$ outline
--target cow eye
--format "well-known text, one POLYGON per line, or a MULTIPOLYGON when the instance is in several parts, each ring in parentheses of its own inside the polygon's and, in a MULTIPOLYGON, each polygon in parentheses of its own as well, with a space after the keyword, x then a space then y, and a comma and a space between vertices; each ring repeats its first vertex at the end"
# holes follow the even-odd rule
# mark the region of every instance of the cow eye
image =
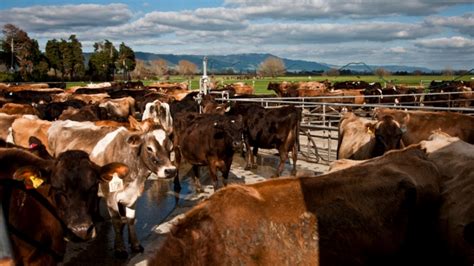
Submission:
POLYGON ((147 150, 148 152, 153 153, 153 148, 149 146, 148 145, 147 150))

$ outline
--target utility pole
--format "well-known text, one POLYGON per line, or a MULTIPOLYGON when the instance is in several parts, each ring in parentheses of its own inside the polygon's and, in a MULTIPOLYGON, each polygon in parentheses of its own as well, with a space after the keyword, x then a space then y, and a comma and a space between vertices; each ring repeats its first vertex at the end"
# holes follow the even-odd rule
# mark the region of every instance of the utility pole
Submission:
POLYGON ((11 43, 11 66, 10 70, 13 74, 14 70, 14 64, 13 66, 14 62, 14 40, 12 36, 11 43))

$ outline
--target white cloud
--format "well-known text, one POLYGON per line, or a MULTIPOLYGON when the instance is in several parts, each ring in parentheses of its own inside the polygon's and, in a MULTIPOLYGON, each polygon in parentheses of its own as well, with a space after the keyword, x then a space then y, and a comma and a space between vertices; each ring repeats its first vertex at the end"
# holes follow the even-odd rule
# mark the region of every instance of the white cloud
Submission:
POLYGON ((407 49, 404 47, 391 47, 393 48, 389 48, 388 51, 396 54, 402 54, 407 53, 407 49))
POLYGON ((430 17, 426 19, 427 23, 431 24, 431 25, 447 27, 455 29, 461 33, 469 35, 474 37, 474 13, 467 13, 461 16, 442 17, 438 16, 434 17, 430 17))
POLYGON ((246 23, 241 21, 241 17, 223 8, 214 8, 210 9, 199 9, 191 11, 169 12, 161 12, 155 11, 147 14, 141 19, 151 24, 157 24, 181 29, 194 30, 220 31, 223 30, 232 30, 241 29, 246 27, 246 23))
POLYGON ((427 39, 416 41, 415 44, 417 47, 431 49, 446 49, 463 50, 465 51, 470 50, 474 50, 474 39, 465 38, 460 36, 454 36, 456 37, 445 38, 427 39))
POLYGON ((382 0, 301 0, 297 1, 291 0, 226 0, 227 6, 239 9, 248 16, 255 17, 289 18, 293 19, 298 18, 303 19, 329 17, 342 17, 363 18, 384 16, 391 15, 404 15, 413 16, 428 15, 436 13, 444 8, 460 4, 471 4, 472 0, 416 0, 404 1, 382 0))
POLYGON ((43 32, 48 32, 56 30, 66 30, 85 29, 91 27, 104 27, 123 24, 127 22, 132 17, 132 13, 126 4, 111 4, 107 5, 87 4, 80 4, 78 5, 48 6, 34 6, 22 8, 14 8, 6 10, 0 10, 0 24, 5 24, 9 23, 14 24, 28 31, 43 32))
POLYGON ((413 24, 386 22, 373 22, 369 23, 335 24, 329 23, 313 24, 291 23, 279 23, 257 24, 252 25, 241 35, 247 36, 246 41, 257 40, 261 43, 297 44, 306 43, 331 43, 361 41, 367 41, 384 42, 396 40, 405 40, 414 39, 427 36, 437 32, 435 28, 427 28, 420 24, 413 24))

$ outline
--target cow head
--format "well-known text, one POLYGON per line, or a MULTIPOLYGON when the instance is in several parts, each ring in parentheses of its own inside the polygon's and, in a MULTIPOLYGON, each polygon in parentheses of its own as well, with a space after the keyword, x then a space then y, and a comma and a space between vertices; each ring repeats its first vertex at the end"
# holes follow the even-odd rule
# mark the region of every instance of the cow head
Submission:
POLYGON ((141 160, 150 171, 154 173, 160 178, 171 178, 175 176, 177 172, 176 167, 172 163, 170 159, 173 148, 173 145, 166 132, 164 129, 157 129, 145 134, 133 134, 126 140, 129 144, 139 149, 139 155, 141 160))
POLYGON ((382 117, 380 121, 379 121, 374 125, 375 129, 374 134, 375 134, 376 142, 374 150, 374 156, 378 156, 383 155, 387 151, 394 149, 398 149, 402 147, 402 143, 401 139, 403 134, 402 128, 401 130, 400 125, 392 116, 387 115, 382 117))
POLYGON ((107 165, 102 168, 91 162, 87 153, 80 151, 68 151, 60 154, 57 160, 42 160, 28 152, 19 150, 16 150, 11 153, 21 153, 23 159, 27 161, 22 167, 17 168, 13 176, 14 179, 24 181, 27 188, 33 188, 41 190, 41 194, 51 202, 61 222, 67 227, 66 238, 74 240, 87 240, 95 237, 95 229, 92 223, 92 207, 96 201, 97 197, 98 184, 100 180, 110 178, 115 172, 120 176, 125 175, 128 171, 128 167, 122 164, 114 163, 107 165), (46 189, 41 185, 46 182, 49 186, 46 189))
POLYGON ((110 180, 115 172, 120 178, 128 174, 128 166, 118 163, 113 163, 100 167, 89 160, 89 155, 82 151, 67 151, 60 154, 51 174, 51 188, 50 193, 52 194, 57 210, 59 216, 72 234, 72 239, 81 240, 88 240, 96 237, 95 228, 92 222, 92 215, 97 200, 98 184, 100 180, 110 180))
POLYGON ((235 116, 224 116, 220 119, 216 120, 213 125, 215 130, 214 131, 214 139, 220 139, 224 138, 231 143, 231 147, 232 146, 234 150, 238 150, 242 148, 243 130, 243 119, 241 115, 235 116))
POLYGON ((147 119, 152 118, 155 123, 162 126, 169 136, 173 132, 173 121, 170 110, 170 106, 166 103, 161 102, 158 100, 146 104, 144 112, 142 117, 142 121, 147 119))

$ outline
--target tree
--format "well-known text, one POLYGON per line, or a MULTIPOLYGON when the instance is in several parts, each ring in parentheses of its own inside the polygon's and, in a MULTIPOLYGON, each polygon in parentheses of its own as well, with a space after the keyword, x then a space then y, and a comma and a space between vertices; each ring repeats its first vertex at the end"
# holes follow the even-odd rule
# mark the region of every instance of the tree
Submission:
POLYGON ((148 61, 144 61, 139 59, 136 59, 136 65, 134 69, 131 73, 131 78, 136 79, 144 79, 153 78, 154 76, 154 74, 151 68, 152 68, 148 63, 148 61))
POLYGON ((6 24, 3 28, 4 41, 2 44, 2 49, 6 52, 7 56, 13 59, 6 62, 8 66, 15 69, 17 65, 21 76, 24 80, 29 80, 33 69, 33 65, 38 62, 32 61, 35 59, 34 56, 39 50, 37 46, 35 47, 33 40, 29 38, 27 33, 13 24, 6 24))
POLYGON ((159 59, 151 61, 151 65, 153 73, 160 77, 167 75, 168 75, 168 69, 169 69, 167 61, 162 59, 159 59))
POLYGON ((180 60, 178 63, 178 71, 180 75, 187 77, 192 77, 196 72, 197 74, 197 66, 193 63, 187 60, 180 60))
POLYGON ((275 77, 279 76, 284 75, 286 71, 284 63, 282 59, 276 57, 270 56, 262 62, 259 66, 257 71, 260 76, 266 76, 275 77))
POLYGON ((329 69, 325 72, 327 76, 339 76, 340 74, 339 70, 335 68, 331 68, 329 69))
POLYGON ((89 62, 89 71, 92 78, 102 80, 113 80, 116 67, 115 63, 118 57, 118 52, 111 42, 107 40, 103 42, 96 42, 94 45, 94 52, 91 56, 89 62))
POLYGON ((70 79, 73 80, 78 78, 84 76, 85 72, 84 59, 82 48, 82 44, 80 42, 76 37, 76 35, 71 35, 69 38, 69 50, 71 58, 70 60, 71 69, 69 75, 70 73, 70 79))
POLYGON ((374 74, 380 78, 382 78, 386 76, 390 75, 390 72, 381 67, 374 69, 374 74))
POLYGON ((450 67, 445 67, 442 72, 443 76, 453 76, 454 72, 452 68, 450 67))
POLYGON ((136 66, 135 54, 133 50, 122 42, 120 45, 118 55, 118 59, 116 63, 117 67, 124 75, 124 79, 129 79, 128 71, 129 72, 130 70, 130 72, 134 70, 136 66))
POLYGON ((53 68, 55 77, 57 77, 57 71, 61 71, 60 67, 61 63, 61 54, 59 46, 59 42, 55 39, 51 40, 48 40, 48 41, 45 48, 45 55, 48 61, 49 67, 49 68, 53 68))

